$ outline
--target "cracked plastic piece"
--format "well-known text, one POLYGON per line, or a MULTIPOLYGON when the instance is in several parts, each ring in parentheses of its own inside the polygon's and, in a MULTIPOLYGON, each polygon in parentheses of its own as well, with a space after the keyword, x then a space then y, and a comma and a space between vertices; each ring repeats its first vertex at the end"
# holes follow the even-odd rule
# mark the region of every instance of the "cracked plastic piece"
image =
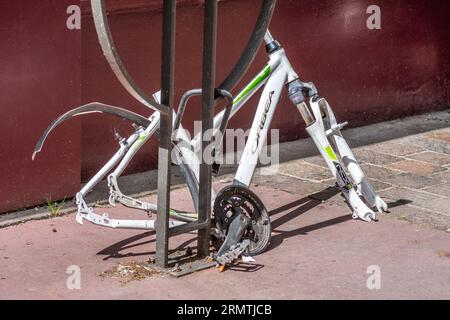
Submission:
POLYGON ((36 144, 32 158, 34 160, 36 154, 40 152, 45 142, 47 137, 53 129, 63 122, 73 117, 80 115, 92 113, 105 113, 109 114, 125 119, 134 123, 141 126, 146 127, 150 124, 150 120, 140 115, 130 111, 117 107, 104 104, 102 103, 94 102, 79 107, 71 110, 67 112, 55 120, 44 132, 36 144))

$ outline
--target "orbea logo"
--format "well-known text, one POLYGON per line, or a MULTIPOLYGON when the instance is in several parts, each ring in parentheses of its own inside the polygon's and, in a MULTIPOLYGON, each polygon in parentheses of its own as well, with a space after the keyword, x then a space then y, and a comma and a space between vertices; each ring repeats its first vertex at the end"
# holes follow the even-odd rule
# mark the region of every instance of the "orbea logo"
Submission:
POLYGON ((258 125, 257 135, 255 140, 253 143, 252 152, 255 153, 258 149, 261 137, 261 135, 264 130, 265 124, 267 119, 267 115, 270 109, 272 102, 272 97, 275 91, 271 91, 265 105, 264 112, 260 120, 259 127, 258 125))

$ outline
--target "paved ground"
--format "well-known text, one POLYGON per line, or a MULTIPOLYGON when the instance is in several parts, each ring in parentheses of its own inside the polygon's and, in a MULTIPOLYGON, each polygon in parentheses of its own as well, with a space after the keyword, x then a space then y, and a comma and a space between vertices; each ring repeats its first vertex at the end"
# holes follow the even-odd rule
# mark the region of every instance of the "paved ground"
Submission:
MULTIPOLYGON (((450 128, 438 130, 356 148, 355 155, 361 164, 362 169, 382 196, 388 202, 391 212, 389 216, 420 224, 426 224, 438 229, 445 231, 450 228, 450 128)), ((275 178, 271 176, 257 176, 254 182, 292 193, 317 192, 335 183, 322 157, 317 156, 289 161, 280 164, 279 173, 275 178)))
MULTIPOLYGON (((323 161, 314 155, 310 145, 301 145, 297 142, 281 145, 283 161, 277 174, 272 176, 256 175, 254 190, 262 199, 270 211, 273 225, 272 243, 268 251, 257 257, 255 264, 241 264, 222 273, 214 268, 179 279, 157 275, 141 281, 134 281, 124 284, 115 279, 98 276, 101 272, 128 261, 146 261, 154 252, 154 234, 150 232, 102 229, 88 224, 81 226, 76 224, 72 215, 21 224, 0 229, 0 299, 14 298, 74 299, 78 298, 199 299, 215 298, 222 299, 250 298, 255 299, 327 299, 331 298, 396 299, 450 299, 450 129, 447 121, 441 130, 428 130, 419 134, 394 135, 397 139, 377 143, 377 132, 361 140, 359 135, 371 130, 349 131, 357 154, 367 174, 392 208, 390 214, 381 215, 378 222, 372 223, 351 220, 349 209, 335 188, 323 161), (81 290, 68 290, 66 284, 69 276, 66 271, 72 264, 81 267, 81 290), (380 268, 381 289, 367 289, 368 271, 380 268), (299 159, 299 150, 311 157, 299 159)), ((186 190, 182 187, 173 192, 173 207, 190 209, 186 190)), ((195 234, 175 237, 171 242, 172 249, 195 245, 195 234)), ((113 208, 98 208, 119 217, 131 217, 137 214, 121 207, 113 208)), ((225 185, 232 177, 226 174, 217 179, 216 185, 225 185)), ((383 127, 386 132, 394 132, 397 122, 383 127)), ((26 213, 17 213, 20 220, 26 213)))

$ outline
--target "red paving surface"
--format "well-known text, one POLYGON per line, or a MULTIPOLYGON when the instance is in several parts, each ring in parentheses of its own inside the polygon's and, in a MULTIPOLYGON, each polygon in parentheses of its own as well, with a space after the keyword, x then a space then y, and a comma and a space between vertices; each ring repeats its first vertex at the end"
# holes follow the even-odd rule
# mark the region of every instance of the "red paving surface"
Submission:
MULTIPOLYGON (((450 258, 445 254, 450 252, 450 238, 448 233, 388 218, 384 216, 376 224, 350 220, 350 211, 344 204, 335 206, 263 187, 254 188, 272 213, 273 233, 272 243, 269 250, 256 258, 256 265, 249 269, 235 268, 221 273, 214 268, 181 278, 157 276, 124 284, 115 279, 99 277, 98 273, 109 269, 120 262, 133 260, 144 261, 154 252, 154 235, 150 232, 127 230, 112 230, 94 226, 86 222, 83 226, 76 224, 73 214, 51 220, 34 221, 0 230, 0 299, 7 299, 120 299, 333 299, 408 299, 425 298, 450 299, 450 258), (66 286, 66 268, 71 265, 81 266, 81 290, 69 290, 66 286), (367 269, 369 265, 378 265, 381 269, 381 290, 369 290, 366 285, 368 276, 367 269)), ((192 244, 195 235, 182 235, 171 240, 171 249, 186 241, 192 244)), ((173 192, 174 204, 186 203, 182 190, 173 192)), ((123 217, 128 215, 123 208, 108 210, 123 217)))

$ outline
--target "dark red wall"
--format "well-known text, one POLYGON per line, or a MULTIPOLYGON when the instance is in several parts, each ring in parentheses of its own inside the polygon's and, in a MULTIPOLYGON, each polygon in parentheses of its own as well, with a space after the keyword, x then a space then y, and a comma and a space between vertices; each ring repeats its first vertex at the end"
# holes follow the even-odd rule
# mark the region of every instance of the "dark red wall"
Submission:
MULTIPOLYGON (((116 129, 124 135, 130 130, 127 123, 94 114, 67 122, 52 134, 42 153, 34 163, 30 161, 33 147, 40 134, 51 121, 65 111, 82 103, 97 101, 118 105, 143 114, 152 112, 133 100, 114 77, 101 52, 86 0, 81 0, 84 12, 82 33, 65 29, 66 6, 80 2, 72 0, 47 0, 35 1, 18 0, 0 2, 0 107, 2 111, 0 143, 0 212, 40 203, 49 194, 54 199, 73 195, 79 186, 80 178, 87 179, 111 156, 116 147, 112 132, 116 129)), ((315 82, 323 96, 327 97, 338 117, 356 126, 429 111, 446 109, 450 104, 450 43, 450 5, 444 0, 423 1, 307 0, 279 0, 270 29, 275 37, 283 44, 293 65, 304 80, 315 82), (382 30, 368 30, 366 26, 366 8, 374 3, 381 7, 382 30)), ((161 0, 106 0, 109 9, 112 32, 120 53, 130 72, 141 86, 150 93, 159 90, 160 76, 161 0)), ((201 51, 203 10, 201 0, 181 0, 178 9, 176 84, 177 100, 184 90, 200 86, 201 51)), ((219 4, 218 82, 224 78, 238 58, 255 22, 261 0, 224 0, 219 4)), ((285 96, 273 123, 273 127, 280 128, 282 141, 305 137, 304 124, 285 96)), ((129 172, 156 168, 156 141, 152 140, 131 165, 129 172)), ((257 99, 253 99, 241 113, 229 125, 246 129, 250 126, 250 117, 256 106, 257 99)), ((191 129, 192 120, 199 118, 199 100, 192 100, 184 125, 191 129)), ((262 49, 245 80, 249 79, 267 60, 262 49)))
POLYGON ((34 146, 42 132, 57 116, 74 106, 79 105, 81 96, 80 85, 81 31, 69 31, 66 27, 66 10, 69 5, 78 3, 74 0, 0 1, 0 180, 0 212, 21 208, 44 202, 44 198, 58 199, 73 195, 80 183, 80 121, 72 121, 58 129, 45 146, 43 153, 39 155, 36 161, 31 161, 34 146))

